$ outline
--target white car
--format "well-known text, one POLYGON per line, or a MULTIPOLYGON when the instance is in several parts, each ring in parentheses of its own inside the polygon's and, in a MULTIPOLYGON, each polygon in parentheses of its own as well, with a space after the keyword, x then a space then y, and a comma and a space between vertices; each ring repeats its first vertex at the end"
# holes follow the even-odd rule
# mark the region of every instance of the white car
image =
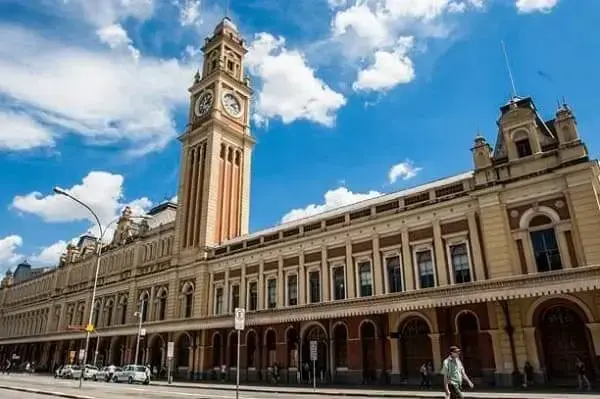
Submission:
POLYGON ((65 365, 57 371, 56 377, 63 378, 79 378, 81 371, 81 367, 78 365, 65 365))
POLYGON ((126 365, 120 370, 115 372, 113 378, 113 382, 117 383, 126 381, 130 384, 135 383, 142 383, 147 386, 150 382, 150 371, 147 366, 139 365, 126 365))

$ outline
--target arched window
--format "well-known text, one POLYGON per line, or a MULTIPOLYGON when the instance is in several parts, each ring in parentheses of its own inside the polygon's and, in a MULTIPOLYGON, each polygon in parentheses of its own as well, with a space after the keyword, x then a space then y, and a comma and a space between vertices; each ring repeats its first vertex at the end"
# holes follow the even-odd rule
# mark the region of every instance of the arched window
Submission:
POLYGON ((541 214, 533 217, 529 222, 529 231, 533 253, 538 272, 544 272, 562 269, 562 263, 556 233, 553 222, 548 216, 541 214))
POLYGON ((167 290, 164 288, 159 291, 159 292, 157 296, 156 305, 157 305, 156 310, 156 320, 165 320, 166 315, 167 299, 168 294, 167 290))
POLYGON ((147 291, 143 291, 145 292, 140 296, 140 304, 141 312, 142 322, 146 322, 148 318, 149 297, 149 293, 147 291))
POLYGON ((114 306, 114 304, 113 300, 109 300, 106 304, 104 325, 106 326, 110 326, 112 322, 114 306))
POLYGON ((528 136, 526 132, 522 131, 514 135, 513 139, 517 154, 519 158, 527 157, 533 154, 530 141, 528 136))
POLYGON ((120 300, 120 305, 121 311, 120 309, 121 315, 121 321, 120 319, 122 325, 126 324, 127 320, 127 310, 128 306, 127 302, 128 300, 127 296, 122 296, 120 300))
POLYGON ((96 301, 94 305, 93 315, 92 322, 93 325, 96 326, 98 325, 99 318, 101 310, 101 305, 100 301, 96 301))
POLYGON ((182 304, 181 302, 182 309, 181 313, 182 317, 187 318, 192 317, 193 311, 193 302, 194 288, 193 284, 188 282, 184 286, 182 292, 182 304))

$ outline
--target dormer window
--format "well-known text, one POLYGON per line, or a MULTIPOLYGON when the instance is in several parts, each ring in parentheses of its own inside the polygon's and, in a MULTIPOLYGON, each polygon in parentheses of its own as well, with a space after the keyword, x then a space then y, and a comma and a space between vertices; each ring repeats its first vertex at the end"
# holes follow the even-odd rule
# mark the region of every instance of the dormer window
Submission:
POLYGON ((523 138, 516 141, 515 140, 515 144, 518 156, 520 158, 526 157, 532 155, 532 151, 529 139, 527 138, 523 138))

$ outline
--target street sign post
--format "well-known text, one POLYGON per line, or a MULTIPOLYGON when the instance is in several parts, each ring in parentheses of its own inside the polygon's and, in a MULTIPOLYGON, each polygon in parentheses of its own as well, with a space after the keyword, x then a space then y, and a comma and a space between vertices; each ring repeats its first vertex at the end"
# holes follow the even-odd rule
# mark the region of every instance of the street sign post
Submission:
POLYGON ((80 349, 79 352, 78 357, 80 362, 82 362, 84 359, 85 353, 85 349, 80 349))
POLYGON ((316 362, 318 355, 318 345, 317 341, 310 341, 310 358, 313 364, 313 390, 316 390, 316 362))
POLYGON ((140 336, 145 337, 146 335, 146 329, 144 328, 143 327, 140 331, 140 336))
POLYGON ((235 308, 234 313, 234 325, 237 332, 237 351, 236 374, 236 399, 240 398, 239 397, 239 391, 240 369, 240 339, 241 331, 244 330, 245 324, 245 308, 235 308))
POLYGON ((174 342, 170 341, 167 346, 167 350, 168 368, 168 384, 172 384, 171 370, 171 366, 172 360, 174 356, 174 342))

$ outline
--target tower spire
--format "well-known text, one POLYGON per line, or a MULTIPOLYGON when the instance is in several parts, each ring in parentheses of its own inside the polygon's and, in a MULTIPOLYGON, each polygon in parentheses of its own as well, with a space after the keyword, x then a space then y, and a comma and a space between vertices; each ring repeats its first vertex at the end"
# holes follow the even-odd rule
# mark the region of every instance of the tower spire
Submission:
POLYGON ((512 92, 512 96, 513 98, 517 97, 517 93, 515 84, 510 65, 504 41, 501 41, 501 43, 505 60, 506 66, 510 81, 511 85, 512 92))

